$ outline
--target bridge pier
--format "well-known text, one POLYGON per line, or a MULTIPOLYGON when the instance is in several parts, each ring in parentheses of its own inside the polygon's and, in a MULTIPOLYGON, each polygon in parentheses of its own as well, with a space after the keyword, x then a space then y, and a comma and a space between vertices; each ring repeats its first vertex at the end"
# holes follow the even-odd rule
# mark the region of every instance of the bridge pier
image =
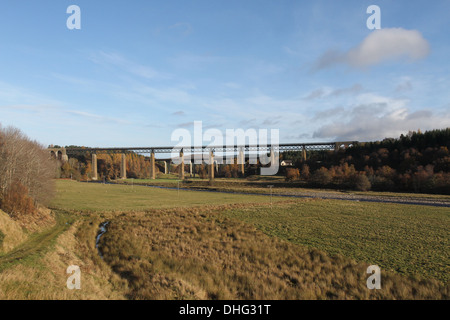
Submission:
POLYGON ((122 153, 121 155, 121 159, 120 174, 120 179, 126 179, 126 154, 122 153))
POLYGON ((98 180, 97 169, 97 156, 94 152, 92 155, 92 180, 98 180))
POLYGON ((184 180, 185 177, 184 172, 184 154, 182 149, 180 152, 180 157, 179 178, 180 180, 184 180))
POLYGON ((302 160, 305 161, 306 161, 307 158, 306 147, 304 144, 302 147, 302 160))
POLYGON ((214 180, 214 151, 211 150, 209 156, 209 180, 212 181, 214 180))
POLYGON ((193 167, 192 158, 189 164, 190 176, 191 177, 193 177, 193 167))
POLYGON ((245 172, 245 162, 244 149, 245 148, 241 147, 239 149, 239 159, 238 163, 240 167, 241 174, 244 176, 245 172))
POLYGON ((164 171, 165 169, 164 173, 167 174, 168 174, 168 166, 167 161, 164 161, 164 171))
POLYGON ((153 179, 155 179, 156 175, 155 158, 155 154, 153 150, 152 150, 150 158, 150 164, 151 174, 150 178, 153 179))

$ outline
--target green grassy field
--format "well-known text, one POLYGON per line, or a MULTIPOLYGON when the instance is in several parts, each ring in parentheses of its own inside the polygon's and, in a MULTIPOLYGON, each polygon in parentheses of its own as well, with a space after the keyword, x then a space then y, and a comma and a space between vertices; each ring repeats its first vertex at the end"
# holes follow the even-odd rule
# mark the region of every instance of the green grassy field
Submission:
POLYGON ((415 275, 426 278, 433 278, 445 282, 450 281, 450 213, 448 208, 376 203, 362 203, 347 201, 325 200, 311 200, 288 205, 277 205, 272 208, 244 208, 234 209, 226 212, 224 216, 250 223, 267 234, 284 239, 290 242, 326 251, 330 254, 339 254, 395 271, 400 274, 415 275))
POLYGON ((187 178, 183 181, 178 180, 178 176, 172 175, 163 178, 151 179, 128 179, 116 181, 119 183, 138 185, 153 185, 171 187, 176 187, 178 184, 184 188, 194 188, 210 189, 231 192, 253 193, 270 194, 269 185, 273 185, 272 194, 287 194, 310 193, 318 194, 322 193, 333 194, 350 194, 366 196, 373 196, 393 198, 414 198, 421 199, 450 201, 450 195, 410 193, 388 192, 343 190, 329 189, 315 189, 302 187, 304 183, 286 183, 284 176, 250 176, 244 179, 240 178, 216 178, 211 186, 208 179, 192 178, 187 178))
MULTIPOLYGON (((56 180, 57 195, 51 203, 50 207, 62 209, 87 212, 104 211, 140 211, 158 208, 183 207, 226 204, 245 203, 253 203, 270 202, 269 198, 265 196, 259 196, 228 194, 217 193, 162 189, 142 186, 132 186, 111 184, 89 183, 85 183, 67 180, 56 180)), ((279 201, 283 201, 286 199, 273 199, 274 202, 279 201)))

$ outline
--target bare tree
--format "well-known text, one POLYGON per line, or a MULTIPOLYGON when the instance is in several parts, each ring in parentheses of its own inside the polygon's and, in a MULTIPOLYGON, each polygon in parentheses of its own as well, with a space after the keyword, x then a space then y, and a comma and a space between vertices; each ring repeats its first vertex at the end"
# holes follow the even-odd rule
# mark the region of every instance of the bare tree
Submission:
POLYGON ((45 204, 52 197, 53 193, 54 161, 44 147, 37 142, 31 140, 18 129, 12 127, 8 127, 4 129, 0 127, 0 201, 15 182, 19 183, 26 187, 31 198, 37 203, 45 204))

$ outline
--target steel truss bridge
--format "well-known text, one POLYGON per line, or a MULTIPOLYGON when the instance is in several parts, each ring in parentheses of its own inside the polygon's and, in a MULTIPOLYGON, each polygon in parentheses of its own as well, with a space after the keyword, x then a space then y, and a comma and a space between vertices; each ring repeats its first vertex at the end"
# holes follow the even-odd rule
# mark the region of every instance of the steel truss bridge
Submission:
POLYGON ((132 152, 140 154, 151 153, 170 154, 183 152, 192 154, 213 152, 216 153, 244 152, 249 153, 275 152, 296 151, 337 151, 342 148, 344 149, 358 144, 358 141, 337 141, 339 142, 307 143, 290 143, 258 145, 238 145, 228 146, 224 145, 220 146, 216 145, 208 146, 181 146, 159 147, 132 147, 84 148, 73 148, 69 147, 65 149, 67 155, 77 155, 89 153, 93 154, 108 153, 130 153, 132 152))

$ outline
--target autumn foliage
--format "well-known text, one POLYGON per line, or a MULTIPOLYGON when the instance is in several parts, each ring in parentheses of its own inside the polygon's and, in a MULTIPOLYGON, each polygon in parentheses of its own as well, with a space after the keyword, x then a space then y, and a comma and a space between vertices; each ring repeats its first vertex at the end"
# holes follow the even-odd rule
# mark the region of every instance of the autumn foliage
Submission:
POLYGON ((30 215, 36 213, 36 206, 39 204, 45 204, 51 199, 53 192, 53 181, 55 164, 47 150, 41 145, 25 136, 20 130, 10 127, 4 129, 0 127, 0 206, 4 211, 13 216, 26 215, 30 215))
MULTIPOLYGON (((300 178, 310 186, 357 190, 398 191, 432 193, 450 194, 450 127, 449 129, 428 131, 424 133, 418 132, 412 132, 397 139, 387 139, 377 142, 361 143, 347 149, 342 149, 337 152, 311 152, 307 160, 302 161, 300 152, 289 152, 282 155, 286 159, 293 160, 295 167, 302 170, 300 178)), ((291 175, 290 170, 285 170, 286 179, 291 175)))
POLYGON ((1 204, 3 210, 7 212, 13 217, 17 217, 23 215, 34 215, 36 212, 36 207, 35 207, 32 199, 29 195, 28 189, 19 182, 15 181, 7 191, 3 197, 1 204))

